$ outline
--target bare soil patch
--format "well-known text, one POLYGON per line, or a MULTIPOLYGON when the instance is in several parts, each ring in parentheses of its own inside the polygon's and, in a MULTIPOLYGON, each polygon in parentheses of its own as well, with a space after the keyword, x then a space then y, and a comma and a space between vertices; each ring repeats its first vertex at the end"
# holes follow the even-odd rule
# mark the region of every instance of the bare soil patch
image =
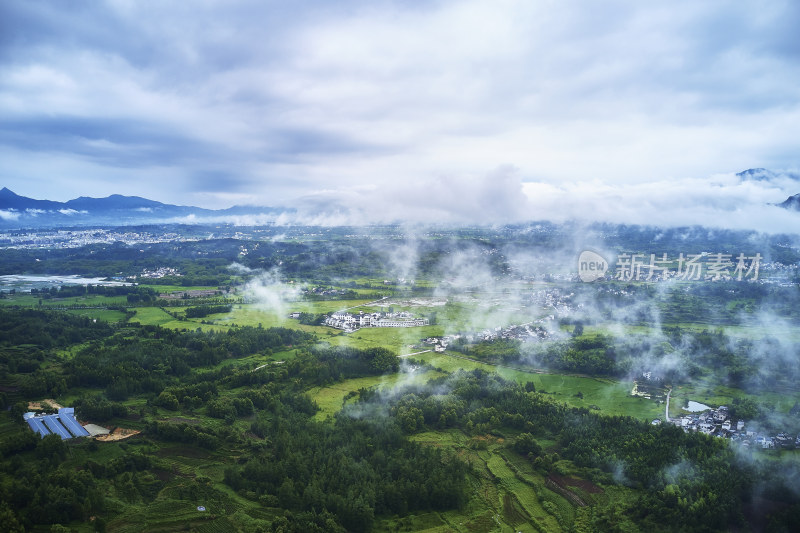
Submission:
POLYGON ((125 428, 116 427, 111 433, 107 435, 103 435, 96 437, 96 440, 104 442, 117 441, 125 439, 141 433, 139 430, 136 430, 125 428))
POLYGON ((55 410, 63 408, 63 406, 51 399, 45 399, 40 402, 36 402, 32 401, 28 403, 28 409, 32 411, 39 411, 47 409, 55 409, 55 410))
POLYGON ((552 472, 549 476, 554 482, 564 487, 574 486, 579 488, 590 494, 595 494, 602 493, 603 489, 589 481, 581 479, 565 476, 561 476, 552 472))

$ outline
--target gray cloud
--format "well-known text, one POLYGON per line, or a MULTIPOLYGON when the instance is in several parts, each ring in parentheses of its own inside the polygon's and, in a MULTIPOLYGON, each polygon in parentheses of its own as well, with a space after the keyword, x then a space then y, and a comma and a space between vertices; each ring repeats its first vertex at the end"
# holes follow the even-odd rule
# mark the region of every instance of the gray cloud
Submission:
MULTIPOLYGON (((402 217, 484 221, 524 218, 528 212, 562 211, 555 205, 541 205, 541 198, 567 195, 566 204, 586 205, 579 193, 587 187, 602 195, 626 199, 631 189, 641 197, 665 187, 679 207, 682 196, 673 184, 753 167, 796 169, 800 126, 800 52, 795 34, 800 10, 792 1, 765 5, 755 2, 604 2, 441 2, 410 5, 394 2, 290 3, 244 1, 183 4, 110 0, 106 2, 76 2, 66 11, 59 2, 3 3, 0 16, 0 181, 20 194, 34 196, 44 186, 61 200, 98 191, 140 195, 146 186, 157 200, 225 207, 234 199, 261 203, 321 201, 321 217, 338 211, 329 205, 343 199, 346 209, 376 218, 402 217)), ((724 203, 745 190, 733 183, 734 193, 709 194, 694 207, 703 210, 737 210, 724 203)))

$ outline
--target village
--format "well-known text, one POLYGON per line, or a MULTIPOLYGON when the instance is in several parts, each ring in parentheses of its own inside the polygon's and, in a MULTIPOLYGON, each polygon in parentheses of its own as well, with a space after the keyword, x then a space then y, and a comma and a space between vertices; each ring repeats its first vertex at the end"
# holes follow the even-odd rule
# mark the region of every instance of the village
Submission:
POLYGON ((334 297, 346 295, 348 293, 348 289, 338 289, 327 287, 310 287, 302 290, 302 293, 306 296, 317 296, 334 297))
POLYGON ((430 320, 427 318, 414 317, 414 315, 406 311, 398 312, 384 312, 364 313, 363 311, 356 315, 342 311, 338 311, 325 318, 324 325, 348 332, 352 332, 361 328, 380 327, 413 327, 426 326, 430 324, 430 320))
MULTIPOLYGON (((800 447, 800 434, 794 439, 785 432, 779 433, 775 436, 770 436, 761 431, 756 431, 744 420, 735 420, 730 415, 728 407, 723 405, 715 409, 711 408, 702 412, 688 414, 675 418, 669 418, 666 422, 680 427, 686 432, 699 432, 720 438, 728 439, 746 448, 758 448, 766 450, 773 449, 794 449, 800 447)), ((657 419, 652 422, 654 425, 662 423, 661 419, 657 419)))
POLYGON ((555 318, 551 315, 543 319, 524 324, 488 329, 473 333, 463 333, 446 335, 441 337, 429 337, 423 340, 423 344, 432 345, 437 352, 444 352, 449 344, 462 342, 468 344, 473 344, 479 342, 492 342, 499 339, 511 339, 523 342, 534 342, 552 338, 553 334, 550 330, 540 325, 555 318))
MULTIPOLYGON (((685 433, 698 432, 715 437, 728 439, 746 448, 770 450, 775 449, 791 449, 800 448, 800 435, 792 439, 785 430, 774 436, 769 436, 752 422, 731 416, 730 408, 724 405, 714 408, 691 400, 683 410, 689 412, 678 417, 669 417, 669 387, 665 386, 664 379, 648 371, 642 373, 641 377, 635 380, 631 395, 656 400, 660 403, 666 399, 665 420, 656 419, 651 422, 654 426, 665 423, 681 427, 685 433)), ((790 415, 797 417, 800 413, 800 403, 790 411, 790 415)))

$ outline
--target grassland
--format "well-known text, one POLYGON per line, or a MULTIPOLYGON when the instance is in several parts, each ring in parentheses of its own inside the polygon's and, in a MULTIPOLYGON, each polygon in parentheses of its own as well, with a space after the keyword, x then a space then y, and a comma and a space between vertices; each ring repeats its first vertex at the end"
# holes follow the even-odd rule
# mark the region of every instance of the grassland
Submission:
POLYGON ((122 311, 102 308, 97 309, 91 308, 93 309, 70 309, 65 312, 79 316, 83 316, 97 320, 105 321, 111 323, 120 323, 125 321, 126 315, 122 311))
POLYGON ((0 299, 0 305, 12 306, 62 309, 72 306, 91 307, 102 307, 127 305, 127 298, 124 296, 107 296, 92 294, 80 296, 61 298, 43 298, 37 294, 32 295, 29 293, 16 293, 14 294, 6 294, 4 298, 0 299))
POLYGON ((443 376, 443 372, 433 371, 418 371, 411 373, 398 373, 385 376, 373 376, 361 378, 348 379, 329 386, 312 388, 308 392, 309 396, 314 399, 320 410, 315 416, 315 420, 324 420, 340 411, 351 395, 359 390, 372 388, 381 389, 391 388, 401 385, 408 385, 416 383, 423 383, 430 379, 443 376))

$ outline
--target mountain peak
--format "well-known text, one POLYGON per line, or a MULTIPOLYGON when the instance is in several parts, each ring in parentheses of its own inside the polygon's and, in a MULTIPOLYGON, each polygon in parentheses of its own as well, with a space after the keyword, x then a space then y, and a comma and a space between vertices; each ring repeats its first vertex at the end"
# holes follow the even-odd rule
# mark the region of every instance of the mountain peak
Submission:
POLYGON ((743 181, 747 181, 768 182, 780 179, 789 179, 795 181, 800 180, 800 175, 796 171, 786 170, 781 170, 777 171, 764 168, 752 168, 737 173, 736 176, 743 181))
POLYGON ((772 171, 768 169, 764 168, 752 168, 737 173, 736 176, 743 180, 765 181, 775 177, 776 174, 772 171))
POLYGON ((796 194, 787 198, 783 203, 777 204, 780 207, 791 210, 800 211, 800 194, 796 194))

